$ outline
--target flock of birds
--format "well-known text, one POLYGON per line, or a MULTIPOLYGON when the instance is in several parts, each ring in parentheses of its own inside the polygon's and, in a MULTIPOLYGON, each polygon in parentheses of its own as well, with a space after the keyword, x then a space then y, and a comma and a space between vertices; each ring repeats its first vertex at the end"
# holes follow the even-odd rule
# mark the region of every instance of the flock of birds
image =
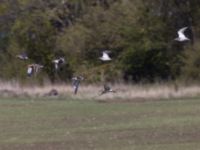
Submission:
MULTIPOLYGON (((43 65, 32 63, 34 64, 29 64, 27 67, 27 74, 30 78, 32 75, 36 75, 39 71, 40 70, 44 67, 43 65)), ((183 42, 191 40, 184 34, 185 30, 189 27, 183 27, 177 31, 178 35, 178 37, 174 39, 176 41, 183 42)), ((77 94, 79 86, 81 81, 84 80, 84 77, 80 76, 76 76, 72 78, 72 84, 74 92, 74 94, 77 94)), ((65 65, 65 59, 63 57, 59 57, 59 58, 52 60, 53 65, 54 63, 55 71, 57 71, 64 63, 65 65)), ((108 54, 112 52, 107 50, 102 52, 102 56, 98 58, 103 62, 107 62, 112 60, 108 54)), ((101 91, 100 95, 102 95, 110 92, 115 93, 116 91, 111 89, 111 88, 108 84, 104 84, 103 90, 101 91)), ((23 53, 16 56, 16 57, 22 60, 28 60, 29 58, 26 53, 23 53)))
MULTIPOLYGON (((30 77, 37 74, 44 66, 43 65, 32 63, 34 64, 31 64, 27 65, 27 76, 30 77)), ((76 76, 72 78, 72 84, 74 92, 74 94, 77 94, 79 86, 81 81, 84 80, 84 77, 80 76, 76 76)), ((64 64, 65 64, 65 59, 63 57, 59 57, 59 58, 52 60, 52 62, 54 65, 55 72, 56 71, 58 71, 60 67, 64 64)), ((110 61, 112 60, 109 55, 110 51, 104 51, 103 50, 102 55, 99 59, 106 62, 106 61, 110 61)), ((104 88, 101 92, 100 95, 110 92, 115 92, 115 91, 111 89, 109 85, 105 84, 104 83, 104 88)), ((27 54, 23 52, 23 53, 16 55, 17 58, 25 61, 26 60, 30 59, 29 58, 27 54)))

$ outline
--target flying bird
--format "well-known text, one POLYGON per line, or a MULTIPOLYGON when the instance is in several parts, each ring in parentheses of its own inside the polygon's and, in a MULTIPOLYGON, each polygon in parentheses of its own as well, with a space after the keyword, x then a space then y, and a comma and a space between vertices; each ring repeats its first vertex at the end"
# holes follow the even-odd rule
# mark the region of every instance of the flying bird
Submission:
POLYGON ((103 51, 102 54, 103 54, 102 57, 98 58, 101 59, 103 61, 110 61, 111 59, 109 55, 107 54, 111 51, 103 51))
POLYGON ((29 64, 27 67, 27 74, 29 77, 33 75, 33 74, 37 74, 41 68, 45 67, 44 66, 37 64, 29 64))
POLYGON ((110 92, 115 93, 116 93, 116 91, 111 89, 111 87, 109 85, 105 84, 104 83, 104 88, 101 92, 100 95, 102 95, 110 92))
POLYGON ((55 59, 52 61, 54 64, 55 70, 59 70, 58 69, 60 66, 61 65, 65 63, 65 59, 63 57, 59 57, 61 58, 55 59))
POLYGON ((72 84, 74 91, 75 96, 76 95, 78 91, 79 86, 81 81, 84 80, 84 77, 80 76, 75 76, 77 77, 73 77, 72 80, 72 84))
POLYGON ((30 77, 33 73, 33 66, 32 65, 28 65, 27 70, 27 75, 30 77))
POLYGON ((16 56, 16 57, 22 60, 26 60, 29 59, 26 53, 22 53, 17 55, 16 56))
POLYGON ((179 30, 178 30, 177 34, 178 32, 178 36, 179 37, 175 38, 175 40, 181 42, 187 41, 191 40, 187 37, 186 37, 184 33, 185 31, 188 27, 184 27, 182 28, 179 30))

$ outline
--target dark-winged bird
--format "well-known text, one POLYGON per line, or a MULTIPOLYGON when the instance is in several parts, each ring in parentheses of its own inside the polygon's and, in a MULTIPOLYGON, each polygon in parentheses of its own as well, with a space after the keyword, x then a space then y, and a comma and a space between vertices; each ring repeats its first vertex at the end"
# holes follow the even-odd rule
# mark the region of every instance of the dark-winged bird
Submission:
POLYGON ((16 56, 16 57, 22 60, 26 60, 29 59, 26 53, 22 53, 17 55, 16 56))
POLYGON ((104 84, 104 88, 101 92, 100 95, 102 95, 110 92, 115 93, 117 92, 113 90, 112 90, 110 86, 106 84, 104 84))
POLYGON ((85 79, 81 76, 75 76, 77 77, 73 77, 72 80, 72 85, 74 90, 74 94, 77 94, 79 86, 81 81, 85 79))

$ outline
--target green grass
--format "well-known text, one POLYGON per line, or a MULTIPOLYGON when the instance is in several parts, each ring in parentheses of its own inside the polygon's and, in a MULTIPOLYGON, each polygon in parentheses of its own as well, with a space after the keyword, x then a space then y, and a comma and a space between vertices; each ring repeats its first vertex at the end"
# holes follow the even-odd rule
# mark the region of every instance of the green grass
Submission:
POLYGON ((87 100, 41 100, 1 99, 0 104, 0 149, 9 150, 21 150, 25 149, 38 150, 50 150, 55 149, 64 150, 68 149, 95 150, 156 150, 187 150, 200 149, 200 99, 165 100, 160 101, 115 103, 99 103, 95 101, 87 100))

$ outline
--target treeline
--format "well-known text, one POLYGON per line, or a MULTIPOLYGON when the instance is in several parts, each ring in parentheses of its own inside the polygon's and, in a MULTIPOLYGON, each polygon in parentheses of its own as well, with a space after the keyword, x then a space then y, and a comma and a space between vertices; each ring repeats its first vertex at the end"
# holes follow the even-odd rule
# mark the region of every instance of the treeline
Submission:
POLYGON ((40 80, 49 79, 53 82, 60 81, 67 81, 74 75, 81 75, 85 77, 88 82, 97 82, 102 80, 117 81, 125 80, 139 82, 143 81, 149 82, 175 80, 179 79, 188 80, 196 80, 200 79, 200 47, 199 43, 200 29, 200 0, 0 0, 0 78, 8 80, 15 79, 23 81, 30 80, 26 74, 27 64, 34 62, 45 66, 42 72, 33 80, 40 80), (177 36, 177 30, 183 27, 188 27, 185 34, 191 40, 187 42, 179 42, 174 40, 177 36), (52 60, 61 56, 66 58, 66 64, 57 71, 55 71, 52 60), (111 50, 112 61, 108 63, 103 63, 99 59, 103 50, 111 50), (30 58, 27 62, 17 59, 16 55, 25 51, 30 58))

